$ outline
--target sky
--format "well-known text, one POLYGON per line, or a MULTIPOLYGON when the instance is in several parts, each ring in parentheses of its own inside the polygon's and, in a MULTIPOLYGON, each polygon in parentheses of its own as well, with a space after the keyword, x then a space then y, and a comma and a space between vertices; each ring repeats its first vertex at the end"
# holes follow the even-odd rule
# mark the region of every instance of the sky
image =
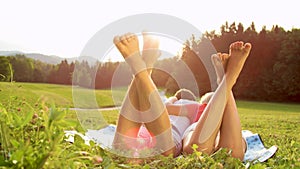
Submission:
POLYGON ((251 22, 255 23, 257 31, 261 30, 262 26, 266 26, 270 30, 274 24, 281 26, 286 30, 290 30, 293 28, 300 28, 300 15, 298 11, 298 2, 294 0, 277 1, 259 0, 244 1, 238 0, 227 0, 223 1, 211 0, 202 1, 180 0, 152 0, 148 1, 136 0, 128 0, 124 1, 120 0, 92 1, 47 0, 43 1, 33 0, 20 1, 12 0, 8 1, 0 0, 0 51, 5 51, 16 50, 29 53, 39 53, 49 55, 55 55, 66 58, 73 57, 78 57, 85 45, 95 33, 107 25, 122 18, 136 14, 151 13, 157 13, 171 15, 184 20, 195 26, 202 32, 215 30, 219 31, 221 27, 227 20, 229 24, 233 22, 239 23, 240 22, 246 27, 250 26, 251 22))

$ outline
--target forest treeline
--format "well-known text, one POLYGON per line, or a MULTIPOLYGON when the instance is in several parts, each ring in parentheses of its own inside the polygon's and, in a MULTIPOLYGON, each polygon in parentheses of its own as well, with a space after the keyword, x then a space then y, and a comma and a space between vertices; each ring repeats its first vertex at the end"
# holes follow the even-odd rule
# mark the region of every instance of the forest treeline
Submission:
MULTIPOLYGON (((234 22, 231 24, 226 23, 220 27, 220 33, 216 33, 216 31, 206 32, 200 37, 191 36, 183 46, 182 54, 158 61, 152 74, 155 83, 161 88, 165 88, 168 93, 172 94, 180 87, 188 88, 200 96, 206 92, 214 90, 216 86, 215 81, 215 77, 210 74, 205 62, 203 62, 203 58, 207 60, 215 51, 228 53, 228 48, 231 42, 240 40, 246 42, 251 42, 253 47, 242 72, 233 90, 237 98, 242 99, 264 101, 300 102, 300 29, 294 29, 287 31, 277 25, 268 30, 264 27, 259 31, 256 32, 254 22, 246 29, 241 23, 237 24, 234 22), (186 64, 196 81, 188 79, 187 72, 181 70, 186 64), (180 84, 181 80, 186 83, 180 84)), ((0 56, 0 81, 32 82, 41 83, 50 83, 71 85, 71 84, 89 88, 103 89, 128 85, 131 79, 131 75, 129 67, 123 62, 98 62, 90 66, 87 61, 78 61, 69 63, 65 59, 59 64, 55 65, 44 63, 40 61, 27 58, 23 55, 17 55, 15 56, 0 56)))

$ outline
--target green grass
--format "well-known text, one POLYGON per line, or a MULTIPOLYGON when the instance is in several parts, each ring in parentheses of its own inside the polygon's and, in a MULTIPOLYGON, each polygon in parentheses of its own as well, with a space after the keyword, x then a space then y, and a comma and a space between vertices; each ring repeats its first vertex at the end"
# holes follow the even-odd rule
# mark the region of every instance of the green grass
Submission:
MULTIPOLYGON (((294 104, 269 103, 257 102, 252 102, 238 101, 237 103, 243 129, 249 129, 254 130, 259 133, 264 137, 268 137, 273 136, 275 137, 279 135, 283 136, 287 136, 294 139, 295 141, 300 142, 300 138, 298 136, 298 131, 300 131, 300 105, 294 104)), ((273 140, 276 142, 276 139, 273 140)))
MULTIPOLYGON (((100 128, 103 123, 111 123, 115 124, 118 116, 118 111, 114 110, 100 112, 104 116, 99 116, 99 111, 91 110, 90 114, 98 114, 91 120, 86 118, 85 114, 79 119, 80 113, 74 111, 56 108, 48 109, 52 104, 62 108, 69 107, 73 107, 72 94, 72 90, 71 86, 44 84, 20 83, 0 83, 0 166, 9 166, 13 168, 19 168, 23 166, 26 168, 35 168, 39 166, 46 168, 68 167, 73 168, 92 168, 96 167, 129 168, 193 168, 197 167, 210 168, 241 168, 244 164, 239 161, 228 156, 225 151, 221 151, 211 157, 197 152, 182 158, 160 157, 151 162, 146 163, 142 166, 138 166, 124 163, 125 160, 114 155, 94 145, 89 147, 84 145, 83 141, 78 138, 75 140, 75 144, 70 145, 63 141, 58 141, 63 138, 63 130, 75 129, 84 132, 85 127, 94 128, 100 128), (101 156, 102 162, 94 161, 101 156), (31 117, 36 114, 39 118, 31 117), (64 117, 59 115, 64 113, 64 117), (9 150, 10 158, 7 153, 9 150), (85 123, 85 125, 79 125, 85 123)), ((243 129, 251 130, 252 132, 259 133, 266 147, 277 145, 279 149, 274 157, 263 163, 251 164, 249 168, 300 168, 300 140, 299 136, 300 126, 300 104, 294 104, 270 103, 262 102, 238 101, 237 103, 243 129)), ((82 106, 89 106, 88 101, 89 97, 84 97, 84 93, 95 92, 97 104, 103 106, 110 106, 114 104, 109 90, 90 90, 80 88, 79 92, 83 100, 87 100, 82 106)), ((124 89, 116 90, 117 95, 122 96, 125 94, 124 89)))
POLYGON ((299 135, 300 129, 300 104, 293 104, 271 103, 260 102, 238 101, 237 103, 243 129, 247 129, 260 134, 262 139, 267 147, 269 147, 273 145, 277 145, 279 149, 274 157, 268 160, 265 164, 266 166, 270 166, 270 168, 273 164, 275 168, 292 168, 293 166, 296 168, 300 168, 300 139, 299 135))
POLYGON ((125 89, 116 90, 118 89, 113 90, 113 95, 110 90, 96 90, 88 89, 77 87, 72 88, 72 86, 64 85, 47 84, 31 83, 16 83, 0 82, 0 102, 8 104, 10 101, 10 96, 19 97, 17 98, 22 99, 28 103, 34 104, 40 101, 44 101, 48 104, 54 104, 59 107, 74 107, 72 92, 74 92, 76 96, 76 107, 93 108, 112 106, 116 104, 121 104, 120 99, 117 100, 117 98, 122 98, 125 94, 125 89))

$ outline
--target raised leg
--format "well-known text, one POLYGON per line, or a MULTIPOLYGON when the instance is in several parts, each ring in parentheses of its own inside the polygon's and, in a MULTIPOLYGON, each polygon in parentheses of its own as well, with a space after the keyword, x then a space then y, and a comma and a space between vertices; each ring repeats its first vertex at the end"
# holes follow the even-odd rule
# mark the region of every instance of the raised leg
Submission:
MULTIPOLYGON (((136 83, 134 77, 129 87, 127 93, 123 102, 117 124, 116 134, 114 138, 113 147, 119 149, 129 149, 132 145, 136 144, 136 140, 132 138, 137 138, 137 133, 142 123, 138 120, 133 120, 123 115, 126 114, 133 113, 138 114, 140 108, 139 103, 139 98, 138 96, 136 83)), ((128 46, 128 42, 129 40, 130 34, 127 34, 128 37, 126 39, 126 35, 119 37, 118 36, 114 38, 114 44, 119 43, 120 48, 118 48, 120 51, 122 55, 129 55, 135 51, 139 51, 138 46, 128 47, 129 49, 122 49, 125 48, 121 46, 125 45, 128 46), (137 49, 132 49, 133 51, 126 52, 129 50, 134 47, 135 48, 137 49)))
POLYGON ((225 109, 221 126, 220 131, 220 136, 219 143, 216 148, 227 148, 231 150, 232 150, 232 156, 240 159, 243 160, 246 145, 243 138, 242 139, 241 129, 242 131, 240 120, 237 109, 234 97, 232 93, 231 93, 229 98, 225 109))
MULTIPOLYGON (((159 56, 159 40, 146 32, 143 32, 143 50, 142 57, 146 64, 148 71, 149 75, 151 75, 152 69, 154 64, 159 56)), ((127 94, 124 101, 122 105, 122 111, 131 111, 136 116, 140 109, 139 100, 138 90, 137 89, 135 77, 133 77, 133 79, 130 85, 129 86, 127 94)), ((120 133, 131 131, 133 131, 127 134, 134 136, 138 133, 136 131, 140 128, 141 124, 140 120, 136 120, 135 119, 136 123, 134 123, 123 116, 120 116, 118 120, 118 124, 120 124, 120 126, 124 126, 126 127, 118 128, 119 132, 120 130, 124 130, 125 131, 120 133)), ((130 37, 130 33, 124 36, 126 36, 130 37)), ((116 41, 117 41, 121 39, 116 39, 116 41)))
POLYGON ((143 37, 143 45, 142 58, 144 61, 147 67, 148 72, 151 76, 152 70, 154 65, 161 53, 160 52, 159 47, 160 43, 158 39, 154 36, 149 33, 144 31, 143 33, 142 31, 143 37))
POLYGON ((198 150, 205 152, 209 154, 213 152, 215 147, 215 142, 216 138, 221 126, 224 112, 231 111, 231 109, 227 109, 228 103, 232 96, 231 90, 237 79, 241 71, 245 61, 249 54, 251 47, 252 46, 248 43, 244 45, 243 42, 236 42, 232 44, 231 43, 229 56, 230 56, 224 77, 220 83, 214 95, 208 104, 202 116, 197 123, 195 130, 190 132, 184 139, 184 151, 188 153, 192 153, 191 145, 197 144, 199 148, 198 150))
MULTIPOLYGON (((146 66, 139 52, 138 41, 137 37, 132 34, 127 34, 120 37, 115 37, 114 42, 117 47, 123 56, 126 62, 130 65, 135 77, 129 90, 129 97, 131 92, 136 91, 135 99, 133 99, 126 97, 121 110, 120 116, 118 120, 117 133, 115 136, 114 144, 118 145, 126 140, 132 140, 132 136, 127 131, 135 131, 137 126, 138 127, 144 122, 149 131, 154 135, 158 143, 156 148, 158 148, 164 155, 168 155, 174 152, 174 144, 170 144, 170 142, 173 143, 171 131, 171 125, 168 116, 167 110, 162 102, 156 87, 151 78, 146 70, 146 66), (137 101, 138 97, 138 104, 135 103, 131 104, 132 101, 137 101), (137 107, 134 105, 138 105, 137 107)), ((125 146, 117 147, 120 148, 126 148, 126 144, 125 146)))
MULTIPOLYGON (((241 133, 241 125, 237 109, 235 100, 232 92, 231 91, 223 116, 222 123, 220 129, 220 136, 218 141, 217 149, 221 148, 227 148, 231 150, 232 150, 232 156, 238 158, 242 160, 244 155, 246 145, 241 133)), ((227 66, 227 62, 229 58, 229 54, 220 54, 220 53, 217 55, 213 55, 212 58, 212 62, 214 66, 217 75, 217 79, 222 79, 225 73, 224 73, 227 66)))

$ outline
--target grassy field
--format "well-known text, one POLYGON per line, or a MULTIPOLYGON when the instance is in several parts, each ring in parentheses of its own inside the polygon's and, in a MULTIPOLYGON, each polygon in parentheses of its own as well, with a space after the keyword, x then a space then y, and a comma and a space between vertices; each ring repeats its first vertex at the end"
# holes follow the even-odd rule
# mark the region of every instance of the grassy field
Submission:
MULTIPOLYGON (((12 97, 17 97, 18 99, 22 99, 28 103, 34 105, 35 103, 43 101, 48 104, 54 104, 59 107, 74 107, 73 100, 72 91, 78 96, 80 96, 80 99, 75 107, 94 108, 105 107, 114 105, 115 103, 119 104, 121 103, 117 99, 113 100, 111 96, 112 96, 112 92, 109 90, 91 90, 83 88, 64 85, 47 84, 29 83, 12 83, 0 82, 0 103, 8 103, 12 97)), ((122 97, 126 94, 124 89, 113 89, 113 97, 118 98, 122 97)))
MULTIPOLYGON (((74 110, 59 109, 59 108, 73 107, 72 89, 71 86, 43 84, 21 83, 0 83, 0 144, 0 165, 18 168, 25 166, 25 168, 35 168, 39 166, 46 168, 60 167, 64 166, 72 168, 106 167, 121 168, 193 168, 199 166, 206 168, 210 167, 217 168, 243 168, 244 164, 228 156, 225 152, 212 156, 207 156, 198 152, 180 159, 175 159, 167 157, 161 157, 153 162, 140 166, 128 164, 106 151, 94 146, 86 147, 80 139, 75 144, 69 145, 60 141, 63 137, 63 130, 68 129, 76 129, 83 131, 74 110), (48 109, 52 105, 56 105, 57 108, 48 109), (46 128, 41 131, 40 128, 46 128), (7 154, 8 149, 10 155, 7 154)), ((288 104, 242 101, 238 101, 237 103, 243 129, 250 130, 255 133, 259 133, 266 147, 277 145, 279 149, 274 157, 263 163, 251 164, 249 168, 300 168, 300 140, 299 136, 300 126, 300 104, 288 104)), ((115 102, 111 99, 111 92, 108 90, 95 90, 97 104, 102 107, 112 106, 115 102)), ((119 112, 113 109, 108 111, 103 111, 103 118, 99 119, 94 119, 94 122, 115 123, 119 112)), ((80 88, 79 92, 89 93, 89 90, 80 88)), ((119 90, 118 96, 124 96, 124 90, 119 90)), ((79 118, 82 124, 86 119, 79 118)), ((85 103, 81 106, 90 106, 85 103)), ((92 126, 96 128, 102 127, 101 126, 92 126)), ((85 98, 88 104, 88 98, 85 98)))
POLYGON ((276 168, 300 168, 300 139, 299 135, 300 129, 300 104, 290 104, 270 103, 256 102, 251 102, 239 101, 237 103, 243 129, 247 129, 260 134, 262 139, 267 147, 269 147, 273 145, 277 145, 279 149, 274 157, 268 160, 265 165, 276 168), (298 166, 293 166, 293 160, 297 165, 298 166))

